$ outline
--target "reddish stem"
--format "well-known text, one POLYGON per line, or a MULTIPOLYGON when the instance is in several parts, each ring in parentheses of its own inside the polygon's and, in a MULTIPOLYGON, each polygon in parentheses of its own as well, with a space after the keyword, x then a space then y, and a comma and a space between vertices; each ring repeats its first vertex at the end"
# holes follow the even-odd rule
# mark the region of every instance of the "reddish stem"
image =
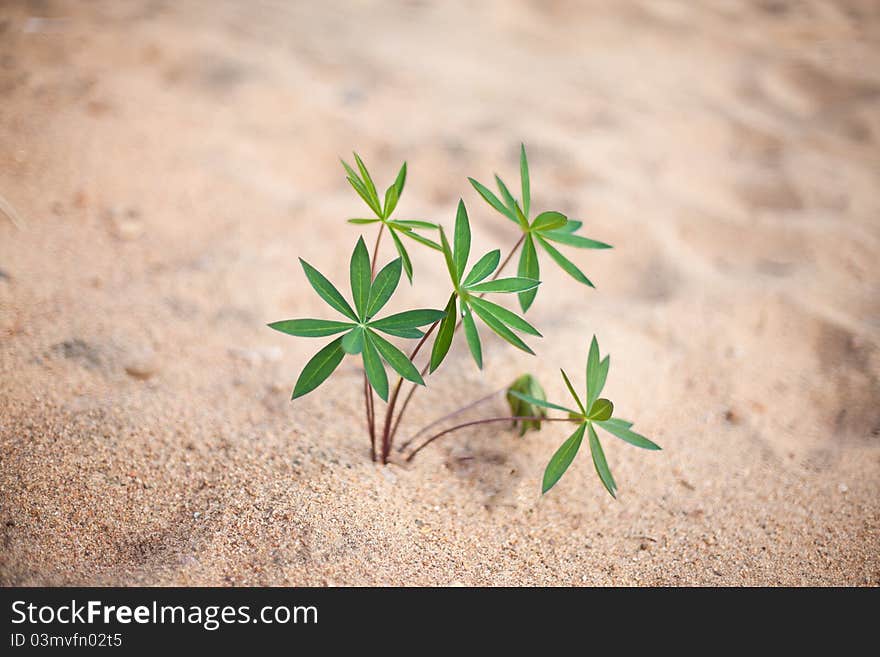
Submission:
POLYGON ((537 420, 549 422, 575 422, 580 421, 567 418, 549 418, 538 416, 508 416, 504 417, 497 417, 471 421, 451 427, 433 435, 412 451, 405 459, 407 462, 411 462, 415 455, 433 441, 447 434, 467 427, 502 421, 522 421, 537 420))

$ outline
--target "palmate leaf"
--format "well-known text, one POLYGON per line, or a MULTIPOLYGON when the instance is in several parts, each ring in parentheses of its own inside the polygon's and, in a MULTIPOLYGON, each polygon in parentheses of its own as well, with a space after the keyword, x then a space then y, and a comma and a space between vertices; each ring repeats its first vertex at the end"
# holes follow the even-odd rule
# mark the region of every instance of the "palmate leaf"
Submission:
POLYGON ((457 210, 455 224, 453 246, 453 260, 455 268, 457 280, 461 280, 470 254, 471 236, 469 221, 466 209, 462 200, 460 198, 457 210))
POLYGON ((389 217, 397 205, 399 198, 395 187, 391 184, 386 191, 382 214, 383 218, 389 217))
POLYGON ((454 285, 454 287, 457 287, 460 281, 455 263, 453 252, 446 237, 444 229, 440 227, 441 246, 447 268, 454 285))
POLYGON ((376 276, 371 286, 366 311, 366 318, 369 319, 382 309, 390 298, 398 286, 402 270, 402 258, 397 258, 382 269, 376 276))
MULTIPOLYGON (((532 235, 526 234, 520 256, 518 267, 518 276, 538 280, 540 276, 539 265, 532 235)), ((519 303, 523 312, 527 312, 536 297, 538 290, 536 286, 535 288, 522 292, 518 296, 519 303)))
POLYGON ((410 283, 412 283, 413 271, 412 263, 408 253, 397 234, 397 231, 393 230, 389 230, 389 231, 394 242, 395 248, 402 262, 403 269, 405 272, 410 283))
POLYGON ((406 161, 404 161, 392 186, 396 189, 398 198, 402 195, 406 180, 407 174, 407 165, 406 161))
POLYGON ((318 295, 333 308, 354 321, 358 321, 358 316, 341 294, 319 271, 300 258, 300 262, 303 268, 309 282, 318 295))
MULTIPOLYGON (((516 215, 517 202, 510 192, 503 180, 495 173, 494 177, 503 201, 506 207, 516 215)), ((517 218, 521 223, 522 219, 517 218)))
POLYGON ((482 369, 482 350, 479 335, 470 309, 467 304, 462 304, 462 322, 464 329, 467 342, 471 353, 479 369, 482 369))
POLYGON ((576 455, 580 447, 587 424, 582 422, 571 436, 564 442, 551 458, 545 470, 542 483, 542 494, 547 493, 558 481, 569 467, 576 455))
POLYGON ((510 390, 509 394, 529 403, 546 408, 561 411, 568 413, 578 415, 577 411, 534 397, 514 390, 510 390))
POLYGON ((580 400, 573 387, 567 375, 564 370, 560 369, 561 374, 568 389, 572 397, 576 402, 576 404, 580 410, 582 415, 586 415, 586 411, 584 406, 580 400))
POLYGON ((417 384, 424 385, 424 381, 421 376, 418 370, 407 356, 396 347, 373 331, 367 330, 368 339, 375 347, 384 360, 402 377, 417 384))
POLYGON ((547 230, 542 232, 542 236, 550 240, 578 248, 597 249, 609 249, 614 247, 609 244, 570 233, 563 230, 547 230))
POLYGON ((533 289, 540 285, 540 281, 534 279, 522 277, 511 277, 509 278, 497 279, 472 285, 467 287, 468 292, 481 293, 509 293, 520 292, 533 289))
POLYGON ((410 231, 401 231, 404 235, 417 242, 429 247, 430 248, 437 251, 442 251, 442 248, 440 244, 413 231, 409 230, 410 231))
POLYGON ((402 329, 414 329, 414 328, 427 325, 444 318, 444 311, 429 309, 416 309, 390 315, 378 320, 373 321, 369 323, 370 328, 376 329, 385 332, 389 332, 389 329, 393 330, 402 329))
POLYGON ((536 239, 555 262, 567 273, 579 282, 590 287, 595 287, 588 277, 575 265, 549 243, 539 235, 535 235, 536 239))
POLYGON ((591 422, 588 425, 590 450, 596 471, 603 484, 612 497, 616 498, 617 486, 608 467, 604 452, 591 422))
POLYGON ((480 282, 490 275, 497 268, 500 261, 501 253, 498 248, 482 256, 473 267, 462 283, 465 288, 480 282))
POLYGON ((363 343, 363 362, 365 371, 368 379, 372 387, 383 401, 388 401, 388 382, 387 375, 377 350, 371 338, 365 336, 363 343))
POLYGON ((319 351, 306 365, 297 380, 292 395, 292 400, 300 397, 315 389, 328 378, 343 360, 345 353, 342 347, 342 337, 336 339, 319 351))
POLYGON ((360 237, 353 252, 350 262, 350 283, 353 298, 359 319, 363 320, 366 316, 366 312, 369 299, 371 283, 371 269, 369 253, 362 237, 360 237))
POLYGON ((371 199, 376 206, 381 206, 376 187, 364 163, 358 154, 355 151, 353 154, 361 175, 361 179, 371 199))
POLYGON ((274 322, 267 325, 274 330, 291 335, 301 337, 322 337, 332 335, 343 332, 351 328, 353 324, 349 322, 345 322, 316 319, 293 319, 274 322))
POLYGON ((476 297, 471 297, 468 302, 475 306, 479 306, 512 328, 537 337, 543 337, 537 329, 525 320, 506 308, 487 300, 476 297))
POLYGON ((520 170, 523 211, 524 215, 528 218, 530 210, 530 177, 526 152, 524 144, 521 144, 520 161, 520 170))
POLYGON ((500 337, 519 349, 533 355, 535 353, 517 335, 500 320, 491 313, 474 304, 473 310, 488 327, 500 337))
POLYGON ((364 341, 364 330, 362 326, 357 326, 344 336, 343 335, 342 344, 343 349, 347 354, 356 355, 362 352, 364 341))
POLYGON ((612 416, 614 407, 612 402, 609 399, 601 398, 596 400, 594 404, 590 408, 588 415, 588 419, 599 422, 609 420, 612 416))
POLYGON ((603 368, 600 362, 600 356, 598 343, 595 334, 592 338, 589 350, 586 367, 586 395, 587 407, 591 407, 594 402, 598 399, 604 386, 608 371, 608 364, 603 368))
POLYGON ((432 349, 430 361, 430 372, 433 373, 440 365, 450 349, 456 325, 456 302, 457 296, 454 292, 451 296, 445 309, 445 315, 438 328, 437 333, 432 349))
POLYGON ((554 211, 546 211, 538 215, 532 223, 530 227, 532 231, 547 231, 557 229, 566 225, 567 221, 567 217, 561 213, 554 211))
POLYGON ((486 187, 474 179, 469 177, 468 180, 474 188, 487 203, 497 211, 515 223, 519 222, 514 212, 508 208, 486 187))
POLYGON ((661 447, 645 437, 631 430, 632 423, 618 418, 614 418, 596 422, 599 426, 618 438, 633 445, 644 449, 653 450, 661 450, 661 447))

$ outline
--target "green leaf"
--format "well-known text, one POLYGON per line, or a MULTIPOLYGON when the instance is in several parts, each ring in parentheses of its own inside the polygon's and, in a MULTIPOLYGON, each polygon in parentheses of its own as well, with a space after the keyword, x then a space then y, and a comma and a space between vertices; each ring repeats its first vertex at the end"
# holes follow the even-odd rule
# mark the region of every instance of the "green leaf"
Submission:
POLYGON ((467 342, 472 355, 479 369, 482 369, 482 353, 480 339, 470 310, 467 304, 462 303, 462 321, 467 342))
POLYGON ((342 340, 342 347, 347 354, 354 355, 362 352, 364 341, 364 330, 362 326, 357 326, 344 336, 342 340))
MULTIPOLYGON (((421 330, 413 328, 383 328, 377 329, 391 336, 409 339, 417 339, 423 337, 424 334, 421 330)), ((373 327, 372 323, 370 326, 373 327)))
POLYGON ((369 319, 381 310, 390 298, 398 286, 402 269, 402 258, 397 258, 383 268, 377 275, 371 286, 369 296, 366 313, 366 318, 369 319))
POLYGON ((388 384, 387 375, 376 348, 370 336, 365 336, 363 343, 363 361, 366 374, 371 385, 382 400, 387 402, 388 398, 388 384))
POLYGON ((501 178, 496 173, 494 176, 502 198, 507 208, 513 212, 515 212, 517 205, 516 201, 501 178))
MULTIPOLYGON (((520 256, 518 267, 518 276, 538 280, 540 277, 540 269, 532 235, 526 234, 520 256)), ((523 312, 527 312, 534 301, 538 291, 537 287, 517 295, 520 305, 523 312)))
POLYGON ((571 233, 575 232, 583 226, 582 222, 580 221, 568 219, 567 223, 558 229, 557 228, 557 232, 562 232, 571 233))
POLYGON ((535 236, 541 245, 558 265, 567 273, 579 282, 590 287, 595 287, 589 279, 585 276, 581 270, 556 249, 539 235, 535 236))
POLYGON ((395 245, 395 248, 402 262, 402 266, 411 285, 412 284, 413 268, 409 255, 401 241, 394 230, 389 230, 395 245))
POLYGON ((422 229, 435 230, 439 228, 439 225, 431 222, 416 220, 390 220, 388 224, 405 229, 422 229))
POLYGON ((638 433, 631 431, 632 424, 625 420, 615 418, 596 422, 602 428, 624 441, 641 448, 651 450, 660 450, 661 448, 655 443, 638 433))
POLYGON ((439 326, 432 349, 430 364, 430 372, 433 373, 440 365, 450 349, 456 325, 456 295, 454 292, 450 298, 445 310, 446 314, 439 326))
POLYGON ((467 212, 463 201, 460 199, 457 210, 454 233, 453 250, 454 262, 457 274, 457 280, 461 280, 469 257, 471 241, 471 232, 467 212))
POLYGON ((546 211, 537 216, 531 226, 532 231, 541 231, 554 230, 565 226, 567 222, 566 216, 556 211, 546 211))
POLYGON ((480 306, 492 314, 498 319, 512 328, 538 337, 543 337, 531 324, 511 311, 499 305, 484 299, 480 299, 476 297, 471 297, 469 302, 476 306, 480 306))
POLYGON ((502 322, 489 312, 480 307, 475 305, 473 310, 493 332, 514 346, 534 356, 534 352, 514 333, 502 322))
POLYGON ((457 287, 459 283, 460 279, 457 272, 452 250, 445 235, 445 230, 441 227, 440 232, 441 242, 441 246, 447 268, 454 286, 457 287))
POLYGON ((598 366, 598 371, 592 384, 592 389, 588 391, 589 395, 588 400, 591 404, 596 401, 604 388, 609 370, 610 366, 610 355, 608 355, 603 359, 601 360, 598 366))
POLYGON ((586 367, 586 394, 587 406, 590 407, 599 397, 602 387, 604 387, 604 379, 600 367, 600 356, 598 343, 595 334, 591 340, 586 367))
POLYGON ((309 282, 318 295, 333 308, 354 321, 358 321, 358 317, 354 311, 338 290, 316 269, 300 257, 300 261, 309 282))
POLYGON ((542 485, 542 494, 546 493, 555 485, 565 472, 573 461, 581 445, 587 423, 581 423, 575 431, 560 447, 551 458, 545 470, 542 485))
POLYGON ((404 235, 412 239, 437 251, 442 251, 441 245, 436 242, 416 233, 411 230, 406 231, 401 231, 404 235))
POLYGON ((617 486, 608 467, 604 452, 591 422, 588 424, 589 432, 589 440, 590 448, 595 468, 603 484, 612 497, 616 498, 616 494, 617 486))
POLYGON ((407 164, 405 161, 402 165, 394 182, 393 185, 396 190, 398 199, 402 196, 402 193, 404 188, 407 175, 407 164))
POLYGON ((418 370, 404 353, 395 346, 374 332, 368 330, 369 339, 375 346, 378 351, 387 363, 402 377, 417 384, 424 385, 424 382, 418 370))
POLYGON ((387 332, 388 329, 413 328, 433 323, 444 318, 444 311, 429 309, 415 309, 394 314, 369 323, 369 327, 387 332))
POLYGON ((500 213, 515 223, 519 223, 514 213, 503 204, 492 192, 479 182, 472 178, 468 178, 469 182, 488 204, 500 213))
POLYGON ((390 217, 396 207, 399 199, 397 191, 393 184, 386 189, 382 216, 386 218, 390 217))
POLYGON ((560 369, 565 383, 571 395, 576 402, 576 404, 580 410, 582 415, 586 415, 586 411, 582 403, 576 393, 567 375, 564 370, 560 369))
POLYGON ((323 348, 309 360, 297 380, 292 395, 293 400, 312 391, 327 379, 343 360, 345 353, 341 345, 343 337, 339 337, 323 348))
POLYGON ((380 207, 380 201, 378 196, 376 187, 365 165, 359 155, 355 151, 353 154, 361 174, 362 179, 366 189, 374 203, 378 207, 380 207))
POLYGON ((541 232, 544 237, 553 241, 578 248, 597 249, 609 249, 614 247, 605 243, 576 235, 560 230, 550 230, 541 232))
POLYGON ((351 218, 346 221, 352 224, 361 225, 370 224, 382 221, 378 218, 351 218))
POLYGON ((358 194, 370 208, 375 212, 378 217, 382 216, 381 208, 379 207, 378 203, 373 201, 363 183, 358 178, 347 177, 348 181, 358 194))
POLYGON ((609 400, 604 398, 600 398, 593 403, 588 414, 588 419, 599 422, 609 420, 613 413, 613 403, 609 400))
POLYGON ((277 331, 291 335, 302 337, 321 337, 336 334, 348 330, 353 324, 345 322, 316 319, 294 319, 275 322, 268 324, 269 327, 277 331))
POLYGON ((497 267, 500 261, 501 254, 500 250, 496 249, 486 254, 479 259, 465 279, 462 284, 465 287, 478 283, 490 275, 497 267))
POLYGON ((520 163, 521 186, 522 190, 523 212, 526 217, 529 217, 530 207, 530 177, 528 163, 524 144, 521 144, 520 163))
POLYGON ((514 277, 510 277, 476 284, 468 287, 469 291, 477 293, 505 293, 520 292, 536 288, 541 282, 532 278, 514 277))
POLYGON ((370 293, 371 283, 371 274, 370 257, 362 236, 360 237, 352 254, 350 262, 350 285, 356 310, 360 319, 365 319, 370 293))
POLYGON ((546 401, 514 390, 509 390, 509 394, 529 403, 532 404, 550 409, 557 410, 577 415, 578 412, 568 408, 552 403, 546 401))
MULTIPOLYGON (((363 188, 363 183, 360 178, 358 174, 349 166, 347 162, 340 157, 340 162, 341 162, 347 174, 347 177, 354 181, 358 182, 363 188)), ((365 192, 367 190, 364 188, 365 192)))

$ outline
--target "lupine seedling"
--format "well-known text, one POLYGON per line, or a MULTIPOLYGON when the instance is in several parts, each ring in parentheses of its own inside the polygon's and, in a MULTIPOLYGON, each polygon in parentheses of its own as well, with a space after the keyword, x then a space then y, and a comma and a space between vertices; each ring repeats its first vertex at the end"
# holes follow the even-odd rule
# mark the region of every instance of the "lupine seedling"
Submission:
POLYGON ((641 448, 651 450, 660 450, 659 446, 631 429, 633 422, 613 417, 614 405, 610 400, 599 396, 604 388, 610 366, 610 355, 600 360, 597 338, 593 336, 589 351, 586 368, 586 394, 582 401, 564 370, 560 370, 567 388, 578 408, 574 410, 512 389, 509 394, 529 404, 568 413, 568 420, 579 423, 576 430, 558 449, 545 469, 542 486, 542 494, 546 492, 556 484, 571 464, 581 445, 585 432, 588 433, 590 450, 596 471, 601 481, 612 497, 616 497, 617 486, 609 469, 604 452, 594 427, 598 426, 624 441, 641 448))
MULTIPOLYGON (((501 178, 496 173, 495 178, 503 202, 489 189, 473 178, 469 178, 470 183, 488 204, 498 212, 519 226, 522 233, 522 247, 518 268, 518 276, 537 280, 541 276, 535 243, 541 246, 562 269, 577 281, 590 287, 595 286, 580 269, 553 246, 550 242, 586 249, 611 249, 611 245, 575 234, 582 226, 582 222, 568 219, 564 214, 556 211, 541 212, 533 220, 529 220, 531 207, 530 177, 527 157, 524 144, 520 150, 521 201, 514 198, 501 178)), ((519 300, 523 313, 527 311, 535 300, 538 289, 534 288, 519 293, 519 300)))
MULTIPOLYGON (((489 293, 516 293, 523 313, 531 309, 540 285, 536 243, 574 279, 592 288, 593 283, 549 242, 590 249, 608 249, 610 245, 576 234, 583 224, 555 211, 542 212, 530 220, 531 193, 528 163, 524 146, 520 150, 521 200, 515 199, 499 176, 495 176, 501 199, 471 177, 470 183, 490 206, 518 225, 522 235, 502 261, 500 249, 487 252, 468 269, 472 238, 470 220, 463 200, 458 201, 451 246, 443 226, 429 221, 391 219, 404 191, 407 173, 405 162, 381 200, 370 172, 358 154, 354 154, 358 172, 343 161, 348 181, 375 216, 347 220, 355 225, 380 225, 371 257, 362 236, 357 241, 349 265, 352 305, 320 271, 300 259, 306 278, 317 294, 345 320, 293 319, 268 324, 273 329, 298 337, 336 337, 307 362, 293 387, 293 400, 315 390, 335 371, 346 355, 360 355, 364 373, 364 404, 373 460, 388 463, 399 424, 416 389, 445 362, 459 327, 463 327, 469 351, 478 368, 483 369, 483 342, 477 328, 477 319, 506 342, 529 354, 535 353, 517 333, 540 338, 542 334, 524 318, 505 307, 484 298, 489 293), (376 318, 397 290, 403 271, 412 285, 414 264, 401 236, 442 254, 452 286, 444 310, 416 309, 376 318), (398 257, 375 273, 381 239, 386 227, 392 238, 398 257), (373 390, 387 404, 380 444, 376 439, 376 414, 373 390), (419 370, 415 363, 421 349, 436 330, 429 361, 419 370), (500 278, 501 272, 521 247, 518 276, 500 278), (397 340, 419 340, 408 355, 380 333, 397 340), (404 379, 413 383, 398 412, 396 407, 404 379), (392 392, 385 368, 386 363, 398 376, 392 392), (439 242, 415 231, 436 231, 439 242)), ((615 497, 617 489, 595 430, 595 425, 627 442, 646 449, 660 449, 656 444, 632 430, 632 422, 613 417, 614 405, 600 396, 608 374, 610 358, 600 359, 597 340, 594 335, 587 360, 585 397, 581 400, 564 370, 562 376, 578 408, 572 409, 547 401, 542 385, 530 374, 521 375, 505 391, 512 415, 479 419, 445 428, 413 447, 415 437, 494 397, 495 392, 446 415, 416 432, 397 449, 407 463, 430 443, 447 434, 470 426, 505 421, 519 427, 520 436, 549 422, 577 423, 577 428, 551 458, 543 477, 542 494, 554 486, 570 465, 587 434, 594 465, 605 488, 615 497), (566 417, 548 417, 547 409, 566 412, 566 417)))

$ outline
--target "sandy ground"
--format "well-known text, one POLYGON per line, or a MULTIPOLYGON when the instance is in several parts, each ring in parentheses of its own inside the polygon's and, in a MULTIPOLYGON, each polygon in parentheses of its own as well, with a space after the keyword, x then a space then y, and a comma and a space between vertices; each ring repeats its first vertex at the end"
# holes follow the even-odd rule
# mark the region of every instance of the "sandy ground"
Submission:
MULTIPOLYGON (((0 216, 0 581, 4 584, 145 584, 788 585, 880 584, 880 18, 874 2, 765 2, 411 2, 389 3, 4 2, 0 8, 0 192, 21 216, 22 229, 0 216), (534 359, 487 339, 485 372, 476 371, 462 343, 413 404, 406 431, 533 370, 552 395, 564 400, 556 369, 562 364, 579 373, 593 331, 614 360, 607 393, 664 451, 650 454, 609 438, 605 449, 621 490, 616 502, 603 491, 585 451, 550 495, 538 496, 543 467, 566 433, 560 424, 522 439, 498 425, 465 431, 437 442, 409 467, 376 467, 367 456, 358 361, 349 359, 319 393, 289 402, 295 376, 320 343, 272 333, 265 322, 325 312, 297 266, 300 254, 340 282, 359 230, 343 221, 363 211, 341 174, 337 156, 357 147, 385 185, 405 158, 411 168, 400 216, 451 221, 460 194, 470 206, 477 248, 510 248, 516 229, 482 204, 464 178, 490 179, 494 169, 515 181, 519 140, 530 148, 535 204, 585 220, 586 234, 615 244, 615 251, 571 253, 598 286, 588 291, 549 266, 530 318, 545 332, 534 359)), ((394 307, 441 306, 449 288, 441 260, 424 255, 412 291, 406 286, 394 307)), ((500 400, 481 409, 485 415, 505 412, 500 400)))

